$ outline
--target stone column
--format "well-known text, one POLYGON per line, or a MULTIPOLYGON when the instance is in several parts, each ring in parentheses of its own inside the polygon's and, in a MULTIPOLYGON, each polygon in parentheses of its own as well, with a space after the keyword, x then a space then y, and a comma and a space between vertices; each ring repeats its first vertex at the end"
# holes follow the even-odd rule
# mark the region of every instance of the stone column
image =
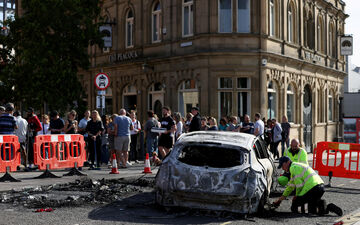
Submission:
POLYGON ((266 68, 261 66, 260 69, 260 79, 259 85, 260 83, 259 93, 260 99, 260 104, 259 109, 262 117, 267 116, 267 110, 268 106, 267 97, 267 70, 266 68))

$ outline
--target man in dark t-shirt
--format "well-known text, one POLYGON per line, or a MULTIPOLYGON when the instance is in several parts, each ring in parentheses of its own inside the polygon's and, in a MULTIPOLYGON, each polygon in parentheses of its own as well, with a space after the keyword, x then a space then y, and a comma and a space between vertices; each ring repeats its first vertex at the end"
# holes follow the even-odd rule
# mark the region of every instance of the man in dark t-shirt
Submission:
POLYGON ((63 132, 64 125, 64 121, 60 118, 59 117, 59 113, 56 111, 52 111, 50 115, 51 117, 49 129, 51 132, 51 134, 61 134, 62 130, 63 132))
POLYGON ((171 115, 171 111, 169 107, 164 106, 162 109, 163 116, 160 121, 161 125, 161 128, 166 128, 165 132, 160 134, 158 146, 159 150, 160 153, 163 158, 168 154, 173 145, 174 139, 174 133, 176 130, 175 121, 171 118, 170 113, 171 115))

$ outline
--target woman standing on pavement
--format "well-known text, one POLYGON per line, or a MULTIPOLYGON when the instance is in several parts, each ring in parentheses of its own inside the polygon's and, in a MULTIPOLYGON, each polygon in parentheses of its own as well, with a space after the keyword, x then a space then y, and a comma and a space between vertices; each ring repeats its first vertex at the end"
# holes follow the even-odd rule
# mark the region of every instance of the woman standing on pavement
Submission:
POLYGON ((210 117, 209 120, 208 119, 210 126, 206 129, 209 130, 218 131, 217 122, 215 118, 214 117, 210 117))
POLYGON ((78 130, 78 124, 77 120, 75 120, 77 114, 75 110, 71 110, 68 114, 67 118, 68 118, 65 123, 64 130, 65 134, 76 134, 78 130))
POLYGON ((112 157, 113 154, 116 154, 115 146, 114 145, 115 129, 114 123, 115 119, 118 115, 117 114, 113 114, 110 119, 110 122, 107 127, 108 139, 110 154, 109 162, 111 163, 107 165, 110 166, 112 165, 112 157))
POLYGON ((48 115, 47 114, 43 114, 41 117, 41 121, 42 129, 36 133, 38 134, 36 135, 44 135, 51 134, 50 129, 49 131, 50 120, 48 115))
POLYGON ((86 130, 87 134, 88 132, 89 142, 89 151, 90 155, 89 157, 91 162, 90 169, 94 169, 95 154, 96 154, 97 160, 97 167, 100 168, 101 156, 101 134, 104 129, 101 119, 98 112, 99 111, 93 110, 91 114, 91 120, 87 123, 86 130))

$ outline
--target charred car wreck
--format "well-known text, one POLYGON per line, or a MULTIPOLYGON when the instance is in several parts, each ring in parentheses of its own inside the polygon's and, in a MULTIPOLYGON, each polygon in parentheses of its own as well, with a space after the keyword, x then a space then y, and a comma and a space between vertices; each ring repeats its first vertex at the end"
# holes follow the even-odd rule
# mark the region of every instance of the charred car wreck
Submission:
POLYGON ((157 203, 166 207, 179 206, 200 209, 227 211, 244 214, 254 213, 262 210, 267 200, 275 179, 275 169, 272 156, 268 151, 262 138, 243 133, 200 131, 183 135, 177 142, 170 154, 166 157, 161 166, 156 177, 156 199, 157 203))

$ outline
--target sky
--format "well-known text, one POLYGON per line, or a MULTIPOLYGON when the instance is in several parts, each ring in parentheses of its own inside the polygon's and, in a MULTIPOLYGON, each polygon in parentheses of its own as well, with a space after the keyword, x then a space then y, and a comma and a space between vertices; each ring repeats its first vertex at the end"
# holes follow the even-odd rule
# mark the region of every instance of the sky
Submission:
POLYGON ((360 66, 360 0, 343 0, 346 4, 345 9, 345 13, 349 15, 345 22, 345 34, 352 35, 353 37, 353 54, 350 58, 351 63, 360 66))

